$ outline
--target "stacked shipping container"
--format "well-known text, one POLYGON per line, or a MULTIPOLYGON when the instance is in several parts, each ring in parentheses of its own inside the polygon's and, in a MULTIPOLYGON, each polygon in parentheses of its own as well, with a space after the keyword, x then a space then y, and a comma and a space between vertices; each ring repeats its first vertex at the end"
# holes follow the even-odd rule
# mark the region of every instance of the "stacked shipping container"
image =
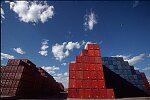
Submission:
POLYGON ((146 88, 150 95, 150 85, 146 77, 145 73, 142 72, 140 73, 143 81, 146 88))
POLYGON ((9 59, 8 62, 6 66, 1 67, 1 96, 27 96, 31 95, 31 96, 39 94, 48 94, 57 93, 64 90, 62 84, 59 83, 54 80, 54 78, 41 68, 36 68, 36 65, 32 63, 32 62, 27 59, 17 59, 19 60, 13 59, 9 59))
POLYGON ((122 57, 102 57, 102 59, 103 65, 104 65, 112 71, 117 74, 124 79, 135 86, 136 87, 145 92, 148 92, 147 86, 148 88, 148 82, 144 83, 146 82, 142 81, 146 79, 146 77, 144 78, 143 72, 142 74, 138 71, 140 70, 136 70, 135 71, 134 66, 130 66, 127 61, 124 61, 122 57), (143 79, 142 77, 143 74, 143 79))
POLYGON ((69 82, 68 97, 71 98, 115 98, 113 89, 107 89, 105 85, 105 80, 103 70, 102 62, 101 58, 99 45, 95 44, 88 44, 86 50, 82 50, 81 54, 80 56, 76 56, 76 62, 71 62, 69 65, 69 82))

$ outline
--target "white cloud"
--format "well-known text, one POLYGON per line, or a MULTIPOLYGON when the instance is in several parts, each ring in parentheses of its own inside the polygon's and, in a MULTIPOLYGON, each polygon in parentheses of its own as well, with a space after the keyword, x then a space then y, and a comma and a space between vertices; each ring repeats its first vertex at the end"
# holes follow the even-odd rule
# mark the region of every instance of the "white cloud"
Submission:
POLYGON ((55 73, 55 71, 60 70, 60 68, 55 66, 50 67, 50 66, 45 67, 47 66, 43 66, 42 68, 47 72, 52 75, 56 74, 55 73))
POLYGON ((27 53, 20 48, 13 48, 13 50, 20 54, 24 54, 27 53))
POLYGON ((69 77, 68 74, 69 76, 68 72, 64 72, 66 73, 59 73, 54 75, 54 79, 55 77, 56 81, 60 82, 65 86, 63 87, 68 88, 68 81, 69 77))
POLYGON ((14 56, 9 54, 1 53, 1 60, 6 59, 14 59, 15 57, 14 56))
POLYGON ((68 50, 64 51, 66 43, 65 41, 62 45, 61 45, 57 43, 53 46, 52 47, 52 52, 54 56, 56 59, 57 60, 62 61, 62 59, 68 56, 69 56, 69 51, 68 50))
POLYGON ((47 48, 48 49, 49 48, 48 43, 49 40, 45 39, 43 39, 41 49, 39 52, 42 56, 47 56, 48 54, 47 48))
POLYGON ((135 67, 134 68, 135 70, 139 70, 141 68, 135 67))
POLYGON ((5 14, 3 9, 1 7, 1 22, 2 24, 2 19, 5 19, 4 14, 5 14))
POLYGON ((145 54, 143 53, 144 54, 140 54, 131 58, 131 56, 130 55, 124 56, 126 55, 121 55, 111 56, 114 57, 123 57, 123 58, 126 62, 127 60, 129 64, 132 65, 133 65, 143 60, 144 60, 145 54))
POLYGON ((65 66, 67 65, 67 63, 63 63, 60 65, 65 66))
POLYGON ((89 30, 93 30, 94 25, 96 25, 98 23, 96 17, 95 13, 91 10, 91 11, 88 15, 88 13, 84 16, 85 20, 84 18, 84 24, 83 24, 85 28, 85 31, 89 30))
POLYGON ((67 46, 66 44, 66 49, 71 50, 75 48, 79 49, 80 48, 80 44, 77 42, 68 42, 67 46))
POLYGON ((147 67, 141 70, 147 71, 150 70, 150 67, 147 67))
POLYGON ((22 21, 27 23, 31 22, 34 23, 38 23, 40 21, 43 23, 47 21, 48 19, 53 17, 54 15, 54 8, 53 6, 49 6, 45 0, 45 2, 39 1, 41 2, 35 1, 16 1, 12 2, 6 2, 10 4, 10 9, 14 11, 18 16, 20 21, 22 21))
POLYGON ((139 5, 139 1, 133 1, 133 8, 137 7, 139 5))
POLYGON ((39 53, 43 56, 47 56, 48 55, 48 51, 39 51, 39 53))
POLYGON ((111 56, 114 57, 123 57, 124 60, 127 61, 130 59, 128 58, 132 55, 117 55, 115 56, 111 56))
POLYGON ((146 57, 150 58, 150 54, 146 57))
POLYGON ((52 52, 54 56, 56 59, 56 60, 63 61, 61 60, 69 56, 70 52, 69 54, 70 50, 73 50, 74 48, 78 49, 82 46, 79 45, 81 44, 77 42, 64 42, 61 44, 56 43, 56 44, 52 46, 52 52))
POLYGON ((129 64, 132 65, 133 65, 143 60, 144 60, 145 54, 141 54, 139 55, 134 57, 128 60, 129 64))

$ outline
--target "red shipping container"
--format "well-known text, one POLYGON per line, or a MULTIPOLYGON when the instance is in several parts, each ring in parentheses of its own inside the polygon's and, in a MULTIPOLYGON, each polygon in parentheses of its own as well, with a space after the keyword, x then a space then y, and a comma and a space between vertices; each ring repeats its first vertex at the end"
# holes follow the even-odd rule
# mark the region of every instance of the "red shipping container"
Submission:
POLYGON ((91 84, 92 85, 91 83, 93 82, 90 80, 83 80, 83 88, 92 88, 91 84))
POLYGON ((17 71, 18 73, 22 73, 24 71, 25 67, 23 66, 19 66, 17 71))
POLYGON ((99 93, 101 94, 99 94, 100 98, 107 98, 107 89, 99 89, 99 93))
POLYGON ((92 98, 99 98, 99 90, 97 89, 92 89, 92 98))
POLYGON ((90 68, 90 64, 85 63, 81 65, 83 65, 83 70, 88 70, 86 71, 91 70, 90 68))
POLYGON ((88 55, 88 51, 86 50, 82 50, 81 52, 81 56, 87 56, 88 55))
POLYGON ((115 98, 114 92, 113 89, 107 89, 107 98, 111 98, 109 99, 114 98, 115 98))
POLYGON ((80 98, 84 98, 84 93, 85 93, 84 89, 78 89, 78 97, 80 98))
POLYGON ((76 69, 79 70, 83 70, 83 64, 81 63, 76 63, 76 69))
POLYGON ((78 93, 76 89, 68 89, 68 97, 71 98, 77 98, 78 93))
POLYGON ((84 97, 87 98, 92 98, 92 90, 90 89, 85 89, 84 93, 84 97))
POLYGON ((98 80, 98 88, 102 89, 106 88, 105 84, 105 80, 98 80))
POLYGON ((91 77, 90 71, 83 71, 83 79, 90 79, 91 77))
POLYGON ((95 57, 89 57, 89 63, 95 63, 95 57))
POLYGON ((81 57, 84 58, 82 60, 83 64, 85 61, 85 63, 89 62, 89 58, 90 57, 86 56, 81 57))
POLYGON ((99 86, 98 81, 98 80, 92 80, 92 88, 98 88, 98 84, 99 86))
POLYGON ((100 48, 98 44, 94 44, 94 49, 96 50, 100 50, 100 48))
POLYGON ((103 71, 99 72, 101 71, 97 71, 97 77, 98 79, 102 79, 103 80, 104 79, 104 75, 103 71))
POLYGON ((76 71, 69 71, 69 78, 72 79, 76 79, 76 71))
POLYGON ((99 63, 102 64, 102 62, 101 57, 95 57, 95 63, 99 63))
POLYGON ((76 71, 76 79, 83 79, 83 71, 76 71))
POLYGON ((93 50, 94 48, 94 44, 87 44, 86 49, 89 50, 93 50))
POLYGON ((102 64, 95 64, 96 68, 96 70, 101 71, 99 72, 103 71, 103 69, 102 64))
POLYGON ((76 70, 76 63, 69 63, 69 70, 76 70))
POLYGON ((96 50, 88 50, 88 56, 96 56, 94 54, 96 53, 94 51, 96 50))
POLYGON ((77 82, 77 88, 83 88, 83 80, 76 80, 77 82))
POLYGON ((76 84, 76 80, 74 79, 69 79, 69 88, 77 88, 76 84))
POLYGON ((82 62, 82 56, 76 56, 76 62, 82 62))
POLYGON ((100 56, 100 51, 98 50, 94 50, 94 55, 98 57, 100 56))
POLYGON ((95 71, 90 71, 91 80, 92 79, 98 79, 97 74, 97 72, 95 71))
POLYGON ((97 68, 96 64, 90 64, 91 71, 92 70, 97 70, 97 69, 96 66, 97 68))

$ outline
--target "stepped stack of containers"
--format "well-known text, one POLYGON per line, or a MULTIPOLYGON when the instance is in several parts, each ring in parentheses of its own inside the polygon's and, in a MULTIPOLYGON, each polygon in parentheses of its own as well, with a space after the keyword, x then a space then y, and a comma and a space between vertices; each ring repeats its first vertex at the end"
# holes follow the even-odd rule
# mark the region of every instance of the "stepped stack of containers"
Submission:
POLYGON ((62 84, 59 83, 54 80, 54 78, 41 68, 37 68, 35 64, 34 64, 30 61, 27 59, 9 59, 7 65, 5 66, 1 66, 1 95, 2 97, 9 96, 27 96, 31 95, 31 96, 39 94, 39 95, 44 94, 48 94, 57 93, 64 90, 62 84))
POLYGON ((135 66, 130 66, 128 62, 123 60, 123 58, 121 57, 102 57, 102 59, 103 65, 104 65, 112 71, 117 74, 124 79, 135 86, 136 87, 143 91, 148 93, 149 89, 148 91, 149 84, 145 76, 144 76, 145 74, 139 72, 139 70, 135 70, 134 67, 135 66))
POLYGON ((88 44, 85 50, 82 50, 80 56, 76 56, 76 61, 69 64, 69 80, 68 97, 71 98, 115 98, 113 89, 112 88, 108 89, 106 88, 104 75, 103 70, 102 62, 101 58, 99 45, 95 44, 88 44))
POLYGON ((143 81, 146 88, 150 95, 150 85, 146 77, 145 73, 142 72, 140 73, 143 81))

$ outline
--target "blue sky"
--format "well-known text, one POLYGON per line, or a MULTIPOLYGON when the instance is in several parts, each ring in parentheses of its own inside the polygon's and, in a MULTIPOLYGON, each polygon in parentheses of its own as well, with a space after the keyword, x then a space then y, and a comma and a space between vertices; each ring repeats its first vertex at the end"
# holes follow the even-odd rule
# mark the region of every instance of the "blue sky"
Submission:
POLYGON ((55 74, 58 80, 63 81, 64 84, 67 84, 63 80, 67 79, 68 73, 68 63, 75 60, 75 56, 79 54, 84 47, 87 42, 99 43, 101 47, 101 56, 121 56, 135 66, 141 71, 145 72, 148 78, 150 78, 150 73, 148 73, 150 70, 150 15, 150 1, 92 1, 94 2, 86 1, 70 1, 62 2, 58 1, 38 2, 7 2, 1 1, 1 60, 1 64, 6 64, 8 58, 27 58, 29 59, 38 66, 44 66, 51 74, 55 74))

